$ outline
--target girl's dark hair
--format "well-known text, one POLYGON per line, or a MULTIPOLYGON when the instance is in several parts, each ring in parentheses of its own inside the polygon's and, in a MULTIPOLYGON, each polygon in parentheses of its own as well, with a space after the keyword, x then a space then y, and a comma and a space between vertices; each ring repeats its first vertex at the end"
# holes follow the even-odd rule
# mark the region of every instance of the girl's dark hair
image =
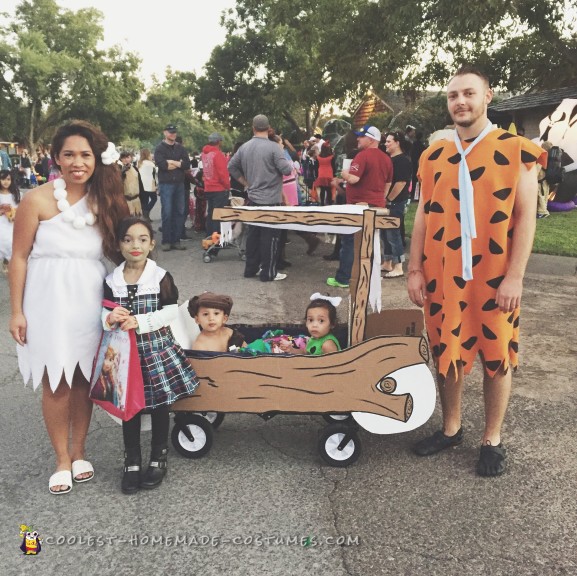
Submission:
POLYGON ((103 165, 101 154, 108 148, 108 138, 95 126, 87 122, 75 120, 60 127, 53 137, 51 148, 51 156, 54 164, 60 169, 57 159, 63 148, 66 139, 72 136, 80 136, 87 140, 95 157, 96 163, 94 173, 88 182, 87 191, 87 201, 97 214, 97 223, 102 236, 104 254, 116 263, 121 261, 115 235, 115 230, 119 222, 130 213, 124 195, 124 188, 120 171, 115 163, 108 165, 103 165))
POLYGON ((331 325, 331 329, 334 329, 337 325, 337 312, 336 308, 330 301, 318 298, 319 299, 312 300, 308 305, 305 312, 305 322, 309 310, 315 308, 323 308, 327 310, 329 315, 329 320, 331 325))
POLYGON ((329 143, 325 142, 321 147, 319 157, 328 157, 332 155, 333 155, 333 151, 329 143))
POLYGON ((21 198, 20 191, 18 187, 15 174, 14 174, 9 170, 3 169, 5 170, 0 170, 0 179, 3 179, 7 177, 11 177, 11 182, 8 191, 13 195, 14 201, 18 204, 21 198))
POLYGON ((154 232, 151 224, 149 221, 139 217, 134 216, 130 216, 121 220, 118 224, 116 230, 116 240, 118 244, 124 237, 130 228, 131 227, 136 224, 141 224, 146 227, 150 235, 150 239, 153 240, 154 238, 154 232))

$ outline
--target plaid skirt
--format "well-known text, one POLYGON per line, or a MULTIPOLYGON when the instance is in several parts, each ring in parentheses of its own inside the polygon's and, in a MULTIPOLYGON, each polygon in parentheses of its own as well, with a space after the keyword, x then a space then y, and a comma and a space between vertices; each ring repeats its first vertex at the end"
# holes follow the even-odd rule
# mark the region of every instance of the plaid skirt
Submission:
POLYGON ((176 342, 169 327, 164 327, 159 330, 148 333, 136 335, 144 386, 145 403, 147 409, 152 409, 165 404, 171 404, 183 397, 192 395, 198 386, 198 381, 194 370, 187 359, 183 350, 176 342))

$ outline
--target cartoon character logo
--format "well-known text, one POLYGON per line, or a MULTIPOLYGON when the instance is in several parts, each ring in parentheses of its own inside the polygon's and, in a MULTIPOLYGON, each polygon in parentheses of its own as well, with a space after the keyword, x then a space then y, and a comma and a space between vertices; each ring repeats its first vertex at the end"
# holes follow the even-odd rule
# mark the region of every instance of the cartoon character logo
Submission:
POLYGON ((34 530, 32 526, 20 525, 20 537, 23 539, 20 548, 25 555, 36 555, 40 553, 42 540, 40 538, 38 532, 34 530))

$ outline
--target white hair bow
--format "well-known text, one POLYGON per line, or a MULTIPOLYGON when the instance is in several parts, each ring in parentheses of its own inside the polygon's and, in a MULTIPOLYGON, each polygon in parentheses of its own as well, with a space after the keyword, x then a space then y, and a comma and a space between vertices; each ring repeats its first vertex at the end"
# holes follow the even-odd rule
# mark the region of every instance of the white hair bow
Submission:
POLYGON ((318 299, 329 301, 334 307, 338 307, 342 300, 342 298, 337 296, 338 297, 332 297, 325 295, 321 294, 317 292, 317 293, 312 294, 310 298, 311 301, 318 299))
POLYGON ((102 163, 105 165, 109 165, 114 163, 118 161, 120 157, 120 155, 116 149, 116 147, 113 142, 108 142, 108 146, 106 150, 101 154, 102 163))

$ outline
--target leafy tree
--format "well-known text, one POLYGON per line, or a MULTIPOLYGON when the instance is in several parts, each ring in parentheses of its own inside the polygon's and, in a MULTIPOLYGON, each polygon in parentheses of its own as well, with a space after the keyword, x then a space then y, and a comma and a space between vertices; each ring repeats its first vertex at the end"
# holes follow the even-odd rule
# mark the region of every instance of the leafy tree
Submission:
POLYGON ((12 77, 9 89, 13 106, 18 106, 20 137, 33 146, 37 140, 49 141, 55 128, 65 121, 74 118, 82 118, 100 125, 111 139, 118 139, 146 124, 147 117, 140 98, 145 88, 136 75, 140 61, 134 54, 124 53, 118 46, 105 51, 98 49, 98 42, 103 38, 102 13, 92 8, 75 11, 60 8, 54 0, 23 0, 17 7, 15 16, 0 33, 0 62, 2 77, 12 77))

